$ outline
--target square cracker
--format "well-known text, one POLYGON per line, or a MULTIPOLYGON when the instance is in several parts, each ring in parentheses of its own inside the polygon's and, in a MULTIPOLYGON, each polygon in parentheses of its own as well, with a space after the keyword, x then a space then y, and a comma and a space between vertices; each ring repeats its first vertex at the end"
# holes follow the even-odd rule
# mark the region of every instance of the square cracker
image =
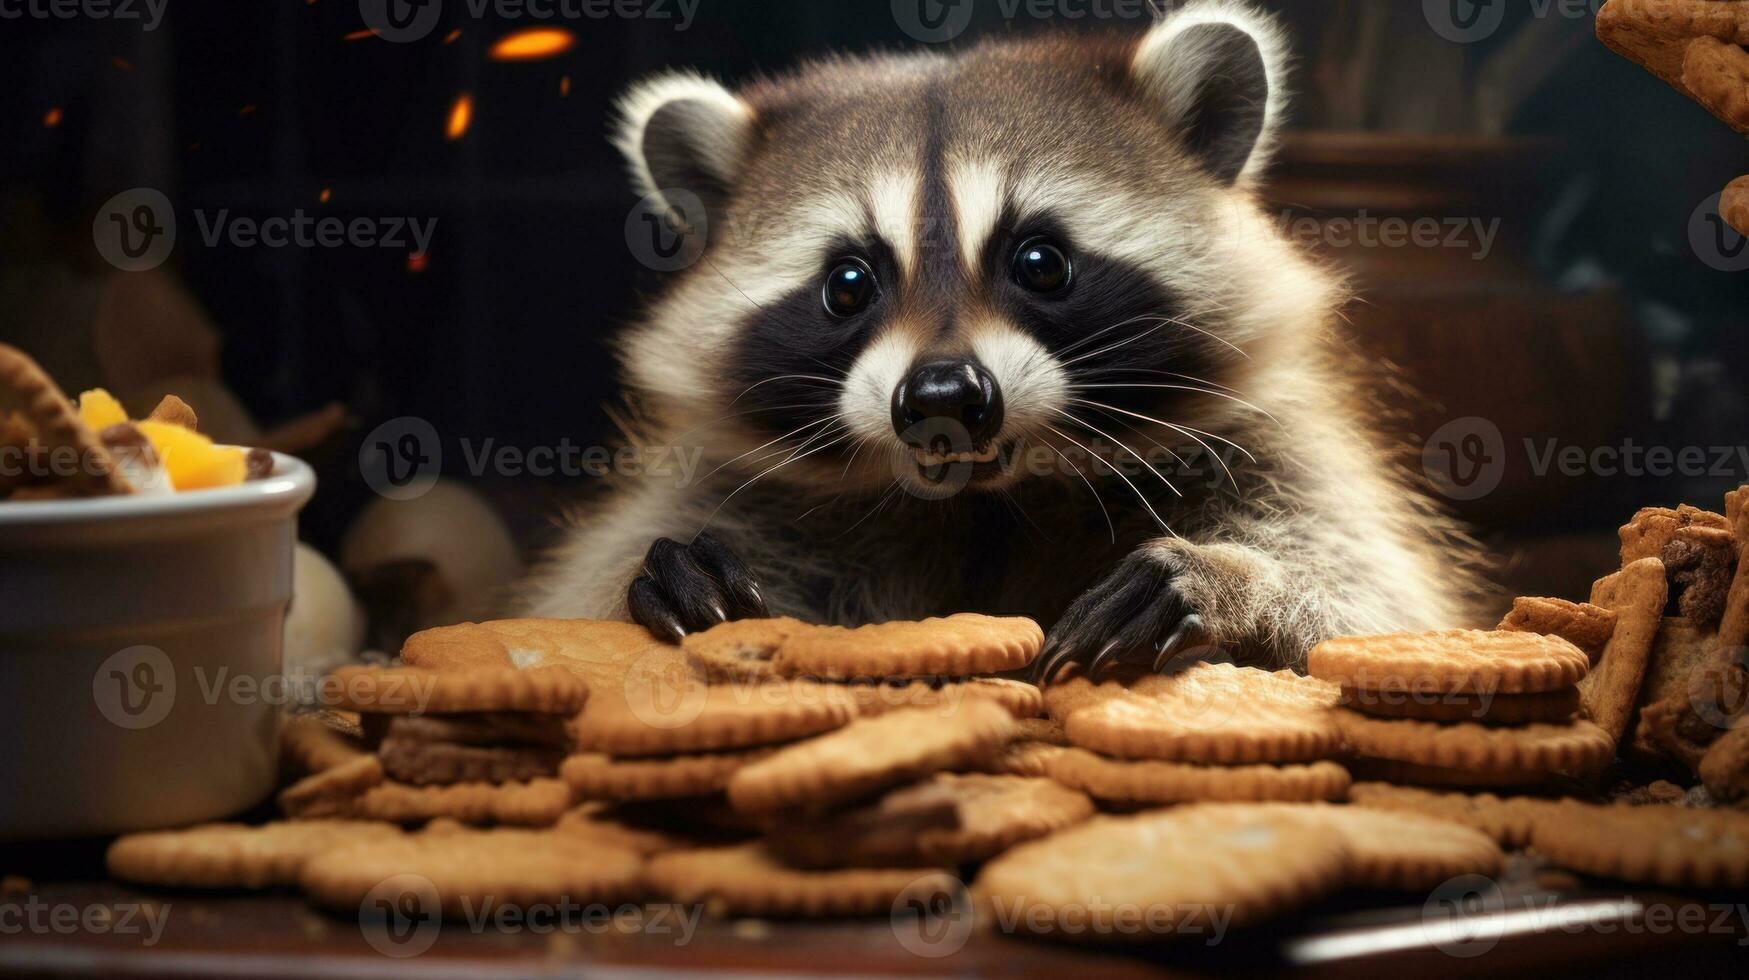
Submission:
POLYGON ((1619 571, 1594 583, 1590 603, 1616 612, 1616 627, 1592 671, 1579 683, 1583 701, 1592 720, 1606 731, 1618 745, 1627 730, 1639 698, 1651 652, 1666 602, 1668 589, 1663 563, 1655 558, 1643 558, 1628 565, 1619 571))

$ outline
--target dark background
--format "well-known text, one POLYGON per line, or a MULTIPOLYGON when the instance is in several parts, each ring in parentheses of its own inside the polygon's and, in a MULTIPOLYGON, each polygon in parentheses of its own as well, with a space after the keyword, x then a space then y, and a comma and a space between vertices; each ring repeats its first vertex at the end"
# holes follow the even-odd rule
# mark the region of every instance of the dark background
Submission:
MULTIPOLYGON (((321 457, 325 489, 305 533, 330 543, 368 492, 358 477, 356 441, 379 421, 408 414, 430 420, 447 443, 469 436, 525 447, 612 439, 605 406, 615 398, 609 340, 661 278, 640 266, 625 244, 623 225, 636 200, 605 137, 611 101, 634 79, 665 66, 692 65, 737 82, 832 50, 911 46, 886 0, 702 0, 689 30, 675 20, 478 18, 452 0, 432 35, 406 45, 366 36, 356 0, 171 0, 160 28, 88 18, 0 20, 0 340, 27 341, 51 331, 76 346, 89 298, 114 271, 94 252, 91 217, 112 194, 137 186, 159 187, 174 201, 183 229, 166 272, 185 285, 222 335, 224 380, 267 426, 338 400, 354 422, 321 457), (397 249, 205 247, 193 225, 195 208, 251 215, 410 216, 439 222, 423 267, 397 249), (576 45, 549 61, 501 64, 485 56, 491 42, 516 28, 568 28, 576 45), (463 92, 474 98, 473 125, 461 140, 444 137, 451 103, 463 92)), ((1743 444, 1747 275, 1708 268, 1686 233, 1696 207, 1749 167, 1749 145, 1702 110, 1591 38, 1592 22, 1540 3, 1509 3, 1506 24, 1490 39, 1460 46, 1432 36, 1415 3, 1396 3, 1364 54, 1380 67, 1363 82, 1359 105, 1337 104, 1329 79, 1357 60, 1355 23, 1367 3, 1277 1, 1301 51, 1297 129, 1459 135, 1441 183, 1476 183, 1470 206, 1502 221, 1503 258, 1473 275, 1439 266, 1380 273, 1379 294, 1469 277, 1465 297, 1494 296, 1498 316, 1437 297, 1380 305, 1368 326, 1410 377, 1445 372, 1402 424, 1413 447, 1443 418, 1481 414, 1499 423, 1512 454, 1520 431, 1592 448, 1632 436, 1675 447, 1743 444), (1482 88, 1515 42, 1527 77, 1544 73, 1490 126, 1451 106, 1482 88), (1487 166, 1463 163, 1465 139, 1500 148, 1503 136, 1549 139, 1546 151, 1487 155, 1487 166), (1515 405, 1541 405, 1533 422, 1515 423, 1515 405)), ((1678 477, 1586 474, 1557 484, 1513 464, 1499 493, 1459 503, 1515 575, 1565 564, 1562 540, 1601 550, 1634 506, 1687 499, 1714 507, 1721 491, 1749 479, 1743 468, 1678 477)), ((975 0, 973 27, 953 45, 1013 31, 1143 28, 1138 19, 1005 17, 998 0, 975 0)), ((578 487, 487 487, 525 531, 578 487)), ((1397 166, 1383 153, 1351 174, 1363 188, 1397 166)), ((40 354, 71 388, 94 382, 40 354)), ((448 452, 447 469, 465 478, 459 452, 448 452)))

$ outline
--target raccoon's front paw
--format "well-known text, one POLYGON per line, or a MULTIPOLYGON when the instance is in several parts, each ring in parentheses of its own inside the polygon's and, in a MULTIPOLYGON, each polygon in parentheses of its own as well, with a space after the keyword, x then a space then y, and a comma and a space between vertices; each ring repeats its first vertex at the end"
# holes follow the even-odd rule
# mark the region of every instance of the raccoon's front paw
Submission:
POLYGON ((1086 675, 1093 678, 1112 663, 1149 664, 1155 672, 1165 669, 1175 658, 1193 651, 1210 640, 1202 616, 1177 585, 1178 570, 1156 553, 1139 552, 1126 558, 1110 575, 1077 598, 1054 626, 1034 666, 1034 681, 1048 684, 1062 669, 1072 663, 1084 665, 1086 675))
POLYGON ((767 606, 753 573, 735 553, 709 533, 701 533, 687 546, 666 538, 655 540, 646 556, 642 574, 631 583, 627 597, 628 609, 634 621, 671 642, 731 619, 767 617, 767 606))

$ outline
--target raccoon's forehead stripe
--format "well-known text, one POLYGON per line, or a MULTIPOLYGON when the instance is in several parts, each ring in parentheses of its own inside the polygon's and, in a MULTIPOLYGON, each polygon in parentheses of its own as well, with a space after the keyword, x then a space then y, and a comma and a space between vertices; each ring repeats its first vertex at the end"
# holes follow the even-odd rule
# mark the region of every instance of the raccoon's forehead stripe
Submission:
POLYGON ((1004 169, 994 161, 986 159, 957 159, 948 164, 948 180, 959 239, 961 264, 969 276, 975 276, 985 244, 996 231, 1004 208, 1006 191, 1004 169))
POLYGON ((873 230, 893 251, 898 259, 902 274, 908 278, 917 275, 918 254, 917 217, 919 174, 915 172, 908 173, 897 170, 877 172, 868 182, 868 218, 873 230))

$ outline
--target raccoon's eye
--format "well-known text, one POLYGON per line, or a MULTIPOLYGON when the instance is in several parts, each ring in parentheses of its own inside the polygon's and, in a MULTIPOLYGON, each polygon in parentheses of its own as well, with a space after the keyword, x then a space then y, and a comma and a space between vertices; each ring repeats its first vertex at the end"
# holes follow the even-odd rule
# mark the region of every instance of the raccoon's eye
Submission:
POLYGON ((823 303, 828 312, 837 317, 847 318, 862 312, 873 299, 876 289, 874 273, 867 263, 857 258, 845 258, 838 261, 826 278, 822 291, 823 303))
POLYGON ((1034 293, 1047 294, 1060 292, 1067 287, 1072 277, 1072 264, 1068 256, 1058 245, 1046 238, 1033 238, 1024 243, 1015 254, 1013 265, 1013 277, 1018 284, 1034 293))

